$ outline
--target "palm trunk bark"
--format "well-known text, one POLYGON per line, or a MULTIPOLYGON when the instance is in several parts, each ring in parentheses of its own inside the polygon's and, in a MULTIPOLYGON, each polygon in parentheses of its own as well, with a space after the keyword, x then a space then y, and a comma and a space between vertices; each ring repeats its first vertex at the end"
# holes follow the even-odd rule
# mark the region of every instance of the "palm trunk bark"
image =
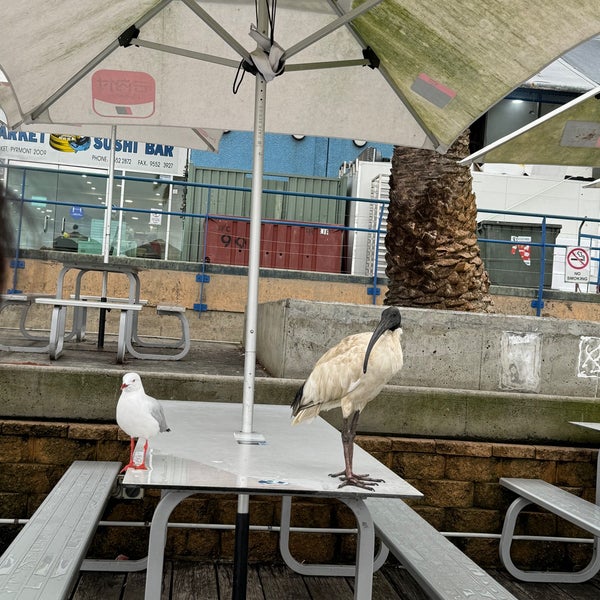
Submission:
POLYGON ((469 168, 457 164, 457 160, 467 155, 469 150, 469 137, 466 131, 444 155, 432 151, 400 147, 395 147, 391 166, 390 199, 386 240, 386 274, 390 282, 384 303, 390 305, 479 312, 493 312, 492 301, 489 292, 489 279, 482 260, 476 234, 477 214, 475 196, 472 191, 472 178, 469 168))

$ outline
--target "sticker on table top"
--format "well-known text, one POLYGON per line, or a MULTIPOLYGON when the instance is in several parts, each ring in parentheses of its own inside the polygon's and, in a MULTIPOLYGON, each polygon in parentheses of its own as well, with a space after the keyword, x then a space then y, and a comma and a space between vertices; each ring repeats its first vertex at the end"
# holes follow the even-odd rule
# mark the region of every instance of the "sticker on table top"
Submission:
POLYGON ((266 479, 262 479, 257 483, 267 485, 287 485, 290 483, 284 480, 266 479))

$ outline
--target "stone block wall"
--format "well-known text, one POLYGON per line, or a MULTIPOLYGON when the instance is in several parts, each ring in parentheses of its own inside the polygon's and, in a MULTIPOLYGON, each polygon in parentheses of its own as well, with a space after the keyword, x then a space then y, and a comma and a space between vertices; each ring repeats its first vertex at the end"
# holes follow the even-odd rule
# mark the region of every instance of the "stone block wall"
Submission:
MULTIPOLYGON (((505 511, 514 496, 498 485, 498 477, 539 477, 593 501, 595 492, 597 450, 591 448, 460 441, 363 435, 358 438, 358 443, 390 468, 401 474, 424 494, 424 499, 410 502, 414 508, 440 531, 495 534, 500 532, 505 511)), ((14 420, 0 420, 0 519, 26 518, 36 509, 73 460, 128 460, 129 440, 114 424, 91 424, 14 420)), ((173 558, 233 560, 233 531, 225 529, 171 528, 168 535, 167 554, 173 558)), ((526 568, 581 568, 589 559, 592 545, 518 541, 514 549, 518 564, 526 568)), ((293 557, 306 562, 352 561, 354 554, 354 536, 343 535, 291 533, 290 541, 293 557)), ((91 548, 91 556, 114 559, 120 555, 133 559, 145 556, 148 537, 148 527, 100 527, 91 548)), ((173 512, 172 522, 231 524, 235 522, 237 499, 230 495, 199 495, 186 500, 173 512)), ((292 506, 292 526, 354 528, 353 515, 341 502, 296 497, 292 506)), ((144 524, 150 522, 159 494, 153 491, 146 493, 142 500, 110 499, 105 520, 144 524)), ((519 534, 581 536, 582 532, 549 514, 534 508, 521 519, 519 534)), ((498 540, 494 538, 452 537, 453 541, 481 566, 498 566, 498 540)), ((279 562, 278 534, 264 530, 250 532, 250 560, 257 562, 279 562)), ((280 504, 276 497, 253 495, 250 506, 251 524, 268 527, 279 524, 280 504)), ((0 524, 0 553, 19 531, 17 526, 0 524)))

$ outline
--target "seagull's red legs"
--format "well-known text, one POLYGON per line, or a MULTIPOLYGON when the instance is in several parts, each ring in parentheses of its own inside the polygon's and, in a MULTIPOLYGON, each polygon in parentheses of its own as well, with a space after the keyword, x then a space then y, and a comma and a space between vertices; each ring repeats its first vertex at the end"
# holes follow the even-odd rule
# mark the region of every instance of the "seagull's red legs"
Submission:
POLYGON ((121 474, 130 468, 141 470, 147 470, 147 467, 145 463, 146 455, 148 447, 148 440, 145 440, 143 456, 142 462, 139 465, 134 462, 135 439, 132 436, 130 439, 130 456, 129 463, 122 468, 121 474))

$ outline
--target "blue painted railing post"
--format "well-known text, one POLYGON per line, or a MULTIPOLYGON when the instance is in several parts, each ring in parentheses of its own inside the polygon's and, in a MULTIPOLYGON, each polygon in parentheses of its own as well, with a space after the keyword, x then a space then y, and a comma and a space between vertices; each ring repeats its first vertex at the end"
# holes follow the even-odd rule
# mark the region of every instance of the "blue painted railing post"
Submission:
POLYGON ((540 275, 536 300, 532 301, 532 307, 536 308, 536 316, 541 316, 541 311, 544 305, 543 298, 543 291, 545 276, 545 267, 546 235, 546 217, 542 217, 541 243, 540 250, 541 250, 540 265, 540 275))

